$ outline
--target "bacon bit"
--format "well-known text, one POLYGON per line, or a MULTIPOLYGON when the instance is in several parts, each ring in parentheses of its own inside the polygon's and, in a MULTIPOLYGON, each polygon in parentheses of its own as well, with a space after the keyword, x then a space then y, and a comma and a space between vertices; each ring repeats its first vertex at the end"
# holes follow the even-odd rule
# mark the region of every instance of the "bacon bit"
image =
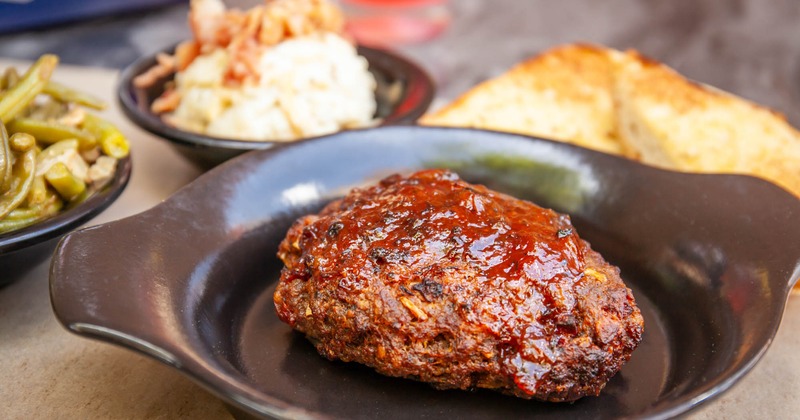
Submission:
POLYGON ((84 120, 86 113, 85 109, 78 107, 76 107, 69 110, 68 112, 57 119, 58 123, 70 126, 75 127, 79 126, 84 120))
POLYGON ((181 99, 181 95, 177 90, 173 89, 167 89, 161 96, 154 100, 151 106, 151 111, 158 114, 175 110, 179 104, 181 99))
MULTIPOLYGON (((156 65, 134 79, 133 84, 138 88, 147 88, 174 72, 184 70, 201 54, 220 48, 228 50, 231 60, 225 72, 225 85, 237 86, 249 81, 258 82, 258 61, 264 50, 288 38, 320 32, 331 32, 342 34, 344 26, 344 15, 338 7, 328 0, 265 0, 265 4, 243 11, 236 9, 226 9, 221 0, 192 0, 188 17, 190 28, 195 38, 177 45, 174 56, 160 54, 156 65)), ((167 111, 176 109, 177 104, 173 104, 171 98, 158 107, 167 111)))
POLYGON ((236 39, 235 37, 231 44, 236 48, 237 44, 242 44, 248 40, 252 42, 258 40, 258 34, 263 22, 264 8, 254 8, 251 13, 248 13, 245 18, 244 29, 238 33, 236 39))
POLYGON ((156 57, 156 64, 145 72, 139 75, 133 79, 134 86, 138 88, 146 88, 152 86, 160 79, 169 75, 175 71, 177 61, 171 56, 160 52, 156 57))
POLYGON ((211 51, 217 48, 225 48, 232 58, 229 68, 226 72, 227 81, 234 84, 258 78, 257 61, 264 49, 291 37, 307 35, 317 32, 329 32, 342 33, 344 26, 344 16, 339 8, 327 0, 266 0, 264 5, 254 7, 245 11, 234 9, 227 10, 219 0, 192 0, 189 16, 190 25, 201 53, 211 51))
POLYGON ((179 71, 183 71, 193 62, 196 57, 200 55, 200 43, 193 41, 184 41, 177 46, 175 52, 175 57, 177 69, 179 71))
POLYGON ((176 59, 171 55, 164 53, 158 53, 156 56, 156 60, 159 65, 169 69, 174 69, 176 66, 176 59))
POLYGON ((399 300, 418 320, 424 321, 428 319, 427 314, 421 309, 414 304, 411 300, 406 297, 400 297, 399 300))
POLYGON ((215 43, 219 36, 219 31, 225 16, 225 7, 221 0, 191 0, 190 9, 188 16, 189 25, 197 41, 202 45, 215 43))
POLYGON ((231 62, 224 76, 224 83, 229 86, 237 86, 247 81, 258 82, 259 78, 258 67, 258 63, 263 47, 257 44, 254 40, 248 38, 243 41, 243 45, 235 50, 231 51, 231 62))
POLYGON ((275 9, 268 9, 263 14, 261 29, 258 35, 258 41, 264 45, 273 45, 279 43, 285 34, 285 29, 283 23, 284 17, 280 15, 281 12, 275 9))
POLYGON ((257 37, 263 45, 274 45, 289 37, 307 35, 319 31, 326 31, 341 33, 344 27, 344 17, 341 11, 333 4, 325 0, 277 0, 266 4, 260 32, 257 37))

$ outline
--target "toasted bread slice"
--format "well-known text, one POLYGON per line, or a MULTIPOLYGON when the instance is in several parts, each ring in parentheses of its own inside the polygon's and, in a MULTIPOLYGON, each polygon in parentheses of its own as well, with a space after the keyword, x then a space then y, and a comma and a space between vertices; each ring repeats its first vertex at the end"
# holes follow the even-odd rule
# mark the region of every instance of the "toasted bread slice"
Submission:
POLYGON ((641 160, 646 163, 671 169, 693 172, 738 173, 759 176, 775 183, 800 196, 800 134, 778 113, 717 89, 690 81, 665 65, 646 58, 633 51, 625 53, 608 48, 578 44, 554 48, 522 63, 500 76, 478 85, 444 108, 422 118, 420 122, 426 125, 457 126, 490 129, 540 136, 641 160))
POLYGON ((773 111, 719 90, 689 81, 667 66, 645 58, 634 52, 614 56, 615 66, 614 94, 619 137, 627 150, 636 150, 643 162, 667 168, 693 172, 738 173, 759 176, 782 186, 800 197, 800 133, 789 125, 783 116, 773 111))
POLYGON ((554 139, 606 152, 619 154, 623 153, 620 141, 616 138, 614 108, 612 97, 613 79, 612 73, 614 66, 610 56, 621 52, 588 45, 568 45, 547 51, 540 55, 517 65, 504 74, 478 85, 441 110, 425 116, 419 122, 428 125, 471 127, 519 133, 554 139))

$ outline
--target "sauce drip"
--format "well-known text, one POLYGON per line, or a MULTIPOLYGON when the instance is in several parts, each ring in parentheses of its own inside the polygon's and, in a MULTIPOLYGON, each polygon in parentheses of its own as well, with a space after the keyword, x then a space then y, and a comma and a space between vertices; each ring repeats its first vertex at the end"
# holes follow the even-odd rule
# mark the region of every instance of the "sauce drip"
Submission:
POLYGON ((337 282, 340 289, 349 293, 364 288, 377 278, 396 288, 400 296, 419 296, 419 307, 406 298, 399 298, 420 319, 427 319, 425 303, 450 298, 466 320, 493 335, 502 343, 500 354, 501 363, 520 388, 533 393, 539 380, 546 375, 568 337, 581 334, 571 314, 576 306, 575 287, 584 276, 586 244, 574 234, 569 218, 527 202, 460 181, 454 173, 429 169, 406 178, 393 176, 359 194, 351 194, 311 218, 301 237, 299 247, 315 257, 303 259, 306 272, 295 272, 292 276, 308 278, 312 271, 317 282, 337 282), (466 275, 476 281, 454 281, 466 275))

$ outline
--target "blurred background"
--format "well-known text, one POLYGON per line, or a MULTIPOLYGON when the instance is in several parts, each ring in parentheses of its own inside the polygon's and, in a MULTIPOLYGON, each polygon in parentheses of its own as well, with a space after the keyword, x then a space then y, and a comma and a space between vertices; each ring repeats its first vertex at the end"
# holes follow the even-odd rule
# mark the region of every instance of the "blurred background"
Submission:
MULTIPOLYGON (((479 82, 502 72, 516 63, 557 44, 575 42, 597 43, 621 49, 634 48, 673 67, 690 78, 712 85, 779 110, 796 126, 800 126, 800 2, 793 0, 676 0, 670 1, 608 0, 587 1, 579 0, 338 0, 352 22, 348 30, 363 43, 379 44, 398 51, 419 62, 437 81, 439 103, 452 98, 479 82)), ((189 1, 163 0, 133 0, 122 2, 95 0, 0 0, 0 57, 34 59, 44 52, 58 53, 64 63, 121 69, 138 57, 190 37, 186 21, 189 1)), ((225 0, 227 6, 246 8, 261 1, 257 0, 225 0)))
MULTIPOLYGON (((800 128, 800 0, 678 0, 666 1, 622 0, 336 0, 347 14, 350 34, 360 42, 396 50, 426 68, 437 84, 436 108, 484 80, 498 75, 516 64, 558 44, 577 42, 596 43, 620 49, 632 48, 665 63, 693 80, 712 85, 785 113, 791 123, 800 128)), ((117 348, 93 346, 63 332, 53 319, 47 295, 47 267, 40 266, 36 281, 17 285, 37 300, 28 303, 6 288, 5 302, 14 302, 16 306, 0 305, 0 319, 13 320, 0 327, 0 354, 7 365, 24 374, 0 384, 0 396, 4 396, 3 385, 19 391, 8 398, 0 398, 0 420, 13 408, 40 407, 54 418, 69 417, 72 412, 91 413, 101 418, 122 418, 129 412, 141 413, 143 418, 166 418, 170 414, 184 418, 230 418, 223 404, 177 374, 153 370, 156 363, 117 348), (32 363, 16 347, 33 343, 46 356, 32 363), (58 352, 46 347, 63 339, 75 343, 58 352), (109 387, 102 380, 112 377, 126 387, 109 387), (85 377, 85 382, 55 381, 50 378, 85 377), (137 390, 129 395, 119 395, 119 389, 137 390), (94 388, 85 386, 96 378, 101 381, 94 388), (156 382, 149 375, 160 372, 156 382), (86 407, 65 407, 72 403, 86 407)), ((0 0, 0 58, 34 60, 44 53, 56 53, 64 64, 119 70, 141 57, 191 37, 187 22, 189 0, 0 0)), ((695 419, 770 417, 770 408, 784 414, 798 405, 793 390, 800 386, 800 378, 786 368, 797 355, 784 349, 798 348, 797 318, 784 320, 786 333, 775 342, 785 350, 774 349, 750 376, 750 380, 692 414, 695 419), (786 392, 769 399, 783 404, 750 404, 752 394, 772 391, 747 384, 773 383, 786 385, 786 392)), ((151 197, 160 199, 198 175, 171 154, 149 154, 146 168, 156 174, 147 179, 140 170, 139 186, 127 189, 128 203, 150 203, 151 197), (180 173, 179 177, 158 176, 165 173, 180 173)), ((264 0, 224 0, 229 7, 247 8, 264 0)), ((89 77, 110 74, 93 68, 80 68, 89 77)), ((144 136, 139 146, 155 147, 161 144, 144 136)), ((88 88, 106 89, 106 84, 88 88)))

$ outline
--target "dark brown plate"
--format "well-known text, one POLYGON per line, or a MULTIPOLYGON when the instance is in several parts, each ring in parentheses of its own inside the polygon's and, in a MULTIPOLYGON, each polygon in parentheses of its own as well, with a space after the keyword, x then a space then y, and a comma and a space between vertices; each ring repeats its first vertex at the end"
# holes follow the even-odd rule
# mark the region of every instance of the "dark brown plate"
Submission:
MULTIPOLYGON (((252 141, 222 138, 183 130, 165 123, 161 117, 150 111, 151 103, 162 94, 166 84, 172 81, 173 76, 165 77, 147 89, 136 88, 133 84, 133 79, 156 64, 156 54, 151 54, 136 61, 123 71, 117 90, 117 95, 120 106, 127 117, 140 127, 168 141, 171 146, 201 168, 209 168, 247 151, 265 149, 287 143, 271 141, 252 141)), ((392 125, 413 123, 427 110, 434 96, 435 88, 433 82, 426 72, 412 61, 390 51, 359 46, 357 52, 368 61, 370 71, 376 79, 377 85, 375 93, 377 108, 375 118, 380 119, 380 125, 392 125)), ((171 52, 174 46, 163 50, 171 52)))
POLYGON ((72 233, 59 244, 51 269, 51 296, 57 319, 73 332, 130 348, 172 365, 243 412, 284 417, 387 418, 568 418, 667 417, 683 413, 724 391, 756 364, 768 347, 778 327, 790 287, 799 277, 800 200, 764 181, 746 176, 681 174, 660 170, 573 146, 521 136, 476 130, 411 127, 388 127, 371 130, 353 131, 242 156, 209 172, 155 208, 134 217, 72 233), (543 403, 512 398, 487 391, 438 391, 415 381, 384 377, 358 365, 330 362, 318 356, 311 344, 276 319, 271 295, 282 268, 275 251, 292 221, 351 189, 395 172, 407 172, 430 167, 450 167, 466 179, 571 214, 579 233, 609 260, 619 265, 643 312, 646 324, 643 342, 598 398, 588 397, 573 404, 543 403))

